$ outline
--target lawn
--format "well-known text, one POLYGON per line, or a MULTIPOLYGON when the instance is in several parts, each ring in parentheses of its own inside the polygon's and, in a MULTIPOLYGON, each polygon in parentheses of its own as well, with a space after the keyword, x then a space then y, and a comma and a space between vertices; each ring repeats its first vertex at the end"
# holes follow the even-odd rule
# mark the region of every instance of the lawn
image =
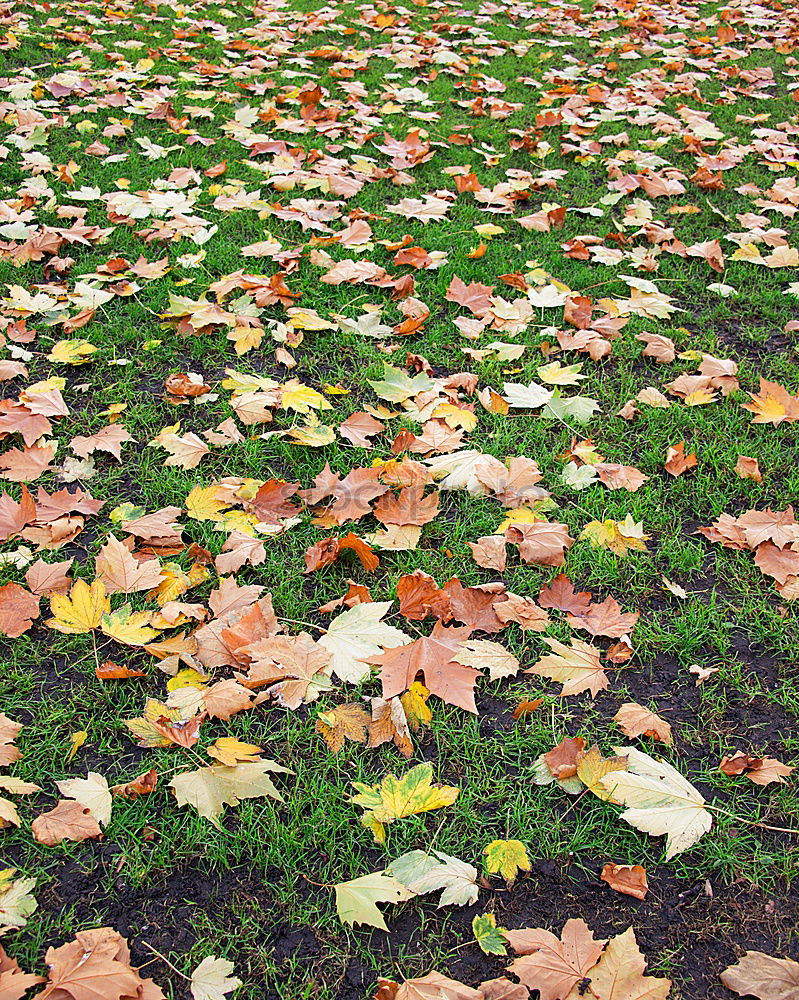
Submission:
POLYGON ((779 3, 432 2, 316 5, 305 1, 11 3, 0 9, 0 776, 0 998, 260 1000, 601 1000, 799 998, 799 675, 796 652, 799 599, 799 357, 799 80, 797 12, 779 3))

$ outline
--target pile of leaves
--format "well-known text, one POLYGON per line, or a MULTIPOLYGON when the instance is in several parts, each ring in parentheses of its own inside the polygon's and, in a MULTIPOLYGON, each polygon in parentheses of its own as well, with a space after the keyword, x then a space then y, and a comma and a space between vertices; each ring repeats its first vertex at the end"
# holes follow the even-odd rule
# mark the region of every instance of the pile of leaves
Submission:
MULTIPOLYGON (((774 725, 767 745, 746 730, 753 701, 796 715, 795 677, 784 665, 799 603, 799 526, 793 512, 799 394, 795 363, 799 121, 799 15, 776 0, 738 0, 728 5, 414 0, 412 7, 335 2, 313 12, 290 0, 163 6, 152 0, 28 5, 12 0, 0 12, 0 480, 0 628, 11 668, 0 715, 0 831, 10 847, 0 875, 0 929, 16 959, 0 948, 0 997, 156 1000, 165 994, 133 964, 127 938, 81 913, 74 940, 38 947, 53 930, 69 938, 71 911, 50 893, 53 863, 73 856, 102 882, 95 850, 106 837, 147 853, 162 820, 178 810, 233 868, 240 822, 258 840, 265 815, 333 871, 315 905, 388 970, 379 937, 400 914, 469 907, 471 936, 440 952, 451 966, 376 985, 376 1000, 662 1000, 689 987, 647 972, 631 918, 602 940, 576 915, 549 927, 503 928, 500 900, 534 884, 535 830, 511 808, 479 839, 457 810, 477 802, 494 824, 491 787, 467 780, 434 746, 444 731, 465 734, 501 698, 516 736, 540 724, 512 778, 541 799, 564 830, 573 819, 604 843, 598 890, 651 905, 650 880, 735 836, 762 869, 761 844, 796 837, 795 746, 774 725), (285 822, 284 806, 302 794, 344 809, 337 841, 323 846, 285 822), (689 731, 705 697, 720 719, 733 686, 749 700, 735 746, 689 731), (86 720, 44 733, 38 706, 70 700, 65 670, 90 684, 86 720), (732 656, 732 631, 752 636, 780 662, 744 678, 732 656), (516 954, 498 977, 465 983, 451 977, 456 949, 496 963, 516 954), (667 664, 678 677, 679 699, 649 696, 667 664)), ((262 997, 263 961, 207 957, 188 975, 189 955, 163 955, 135 935, 176 993, 221 1000, 240 986, 262 997)), ((768 1000, 799 998, 799 963, 781 955, 735 946, 736 964, 715 957, 712 977, 727 990, 768 1000)))

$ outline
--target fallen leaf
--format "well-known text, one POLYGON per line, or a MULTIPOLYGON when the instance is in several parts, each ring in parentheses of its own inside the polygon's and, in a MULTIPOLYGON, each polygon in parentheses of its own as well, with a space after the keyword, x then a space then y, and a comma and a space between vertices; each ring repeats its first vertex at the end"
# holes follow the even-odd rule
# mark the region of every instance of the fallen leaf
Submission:
POLYGON ((337 912, 341 920, 348 925, 365 924, 387 931, 384 918, 376 904, 380 902, 398 903, 411 898, 416 894, 393 877, 379 872, 373 874, 362 876, 351 881, 340 883, 335 886, 337 912))
POLYGON ((645 735, 671 746, 672 741, 670 724, 651 711, 634 702, 627 702, 621 706, 613 718, 625 736, 632 738, 645 735))
POLYGON ((723 984, 729 989, 742 996, 753 996, 761 1000, 796 1000, 799 995, 799 963, 791 959, 780 959, 758 951, 746 951, 740 961, 722 972, 720 977, 723 984))
POLYGON ((514 881, 519 871, 531 871, 531 866, 526 847, 523 843, 517 840, 494 840, 484 848, 486 870, 491 874, 501 874, 508 884, 514 881))
POLYGON ((648 886, 646 870, 641 865, 619 865, 612 863, 606 863, 599 877, 615 891, 642 900, 646 897, 648 886))
POLYGON ((194 1000, 224 1000, 225 996, 235 990, 242 985, 242 981, 233 975, 234 969, 233 963, 227 960, 213 956, 207 956, 193 971, 190 978, 190 990, 194 1000))

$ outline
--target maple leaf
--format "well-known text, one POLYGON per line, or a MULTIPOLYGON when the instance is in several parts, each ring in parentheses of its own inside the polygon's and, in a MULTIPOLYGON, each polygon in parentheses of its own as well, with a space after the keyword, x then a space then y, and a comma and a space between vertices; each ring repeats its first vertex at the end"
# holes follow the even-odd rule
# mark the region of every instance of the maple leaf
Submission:
POLYGON ((372 830, 377 843, 385 843, 385 825, 404 817, 444 807, 453 803, 459 795, 459 789, 452 786, 434 785, 432 781, 432 765, 428 763, 415 766, 401 780, 390 774, 384 777, 381 783, 370 786, 360 782, 352 782, 359 794, 352 796, 353 804, 362 806, 366 811, 361 818, 362 824, 372 830))
POLYGON ((417 639, 404 646, 384 649, 381 655, 372 657, 369 661, 381 667, 380 675, 383 687, 383 697, 387 699, 407 691, 421 672, 428 690, 445 701, 477 714, 477 710, 474 698, 474 687, 479 671, 459 663, 453 658, 471 632, 471 627, 447 628, 437 621, 431 635, 417 639))
POLYGON ((596 964, 605 944, 605 940, 596 940, 587 924, 582 919, 569 919, 564 925, 560 938, 545 929, 508 930, 506 936, 513 950, 522 957, 518 958, 508 967, 527 988, 539 990, 540 1000, 563 1000, 596 964))
MULTIPOLYGON (((480 990, 485 1000, 528 1000, 529 994, 527 987, 520 983, 513 983, 504 976, 480 983, 480 990)), ((502 929, 503 937, 506 930, 502 929)))
POLYGON ((399 986, 391 1000, 485 1000, 484 992, 472 988, 434 971, 421 978, 407 980, 399 986))
POLYGON ((330 653, 332 671, 342 680, 355 684, 370 675, 369 660, 386 649, 404 645, 413 641, 405 633, 382 620, 391 606, 391 602, 371 602, 357 605, 335 617, 318 643, 330 653))
POLYGON ((421 621, 430 615, 445 620, 451 619, 451 598, 440 589, 433 577, 421 570, 416 570, 412 573, 401 576, 397 584, 397 594, 400 604, 400 614, 413 621, 421 621))
POLYGON ((69 595, 53 594, 50 599, 51 609, 54 616, 45 623, 49 627, 67 634, 78 634, 87 633, 98 627, 104 614, 110 614, 110 604, 103 582, 96 579, 90 586, 84 580, 77 580, 72 586, 69 595))
POLYGON ((793 772, 794 768, 783 764, 775 758, 767 756, 762 758, 754 757, 739 751, 733 755, 723 757, 718 769, 729 776, 746 775, 753 783, 763 786, 773 782, 782 784, 789 775, 793 772))
POLYGON ((233 613, 248 610, 260 596, 263 587, 258 585, 239 585, 232 576, 220 578, 218 587, 210 593, 208 603, 210 608, 216 617, 224 617, 233 613))
POLYGON ((523 631, 531 631, 542 632, 548 628, 550 621, 546 611, 537 605, 533 599, 528 597, 524 598, 512 593, 505 593, 504 599, 493 604, 493 610, 500 622, 505 624, 512 622, 519 624, 523 631))
POLYGON ((627 806, 622 818, 636 828, 653 836, 667 835, 666 860, 694 845, 712 827, 712 817, 705 807, 705 799, 675 768, 664 762, 659 762, 633 747, 616 747, 615 752, 628 758, 627 770, 612 773, 598 783, 611 799, 627 806))
POLYGON ((515 676, 519 668, 519 661, 513 654, 499 643, 487 640, 466 639, 454 655, 453 660, 466 666, 472 667, 482 673, 487 670, 491 681, 510 676, 515 676))
POLYGON ((627 770, 628 762, 626 756, 619 756, 603 759, 598 747, 594 746, 587 752, 577 752, 577 776, 582 785, 598 797, 604 801, 608 800, 618 802, 613 797, 613 791, 616 772, 627 770))
POLYGON ((326 673, 331 659, 328 650, 313 640, 308 633, 303 632, 295 636, 269 636, 242 648, 251 661, 247 675, 237 675, 237 679, 250 688, 269 685, 268 690, 283 706, 296 710, 302 703, 314 700, 325 686, 330 687, 326 673))
POLYGON ((96 451, 102 451, 112 455, 121 462, 121 444, 135 440, 121 424, 110 424, 88 437, 79 436, 72 439, 70 446, 73 452, 81 458, 87 458, 96 451))
POLYGON ((485 955, 505 955, 507 944, 505 936, 505 929, 497 926, 494 914, 487 913, 481 915, 477 915, 473 918, 472 927, 474 938, 485 955))
POLYGON ((100 620, 100 630, 107 636, 125 645, 134 646, 144 646, 158 636, 158 632, 149 626, 152 616, 150 612, 133 612, 128 604, 120 608, 113 612, 103 613, 100 620))
POLYGON ((615 598, 610 596, 600 603, 591 603, 586 610, 578 615, 567 614, 567 620, 572 627, 585 630, 591 634, 614 638, 618 638, 631 632, 640 617, 640 612, 622 613, 619 605, 615 598))
POLYGON ((340 883, 335 886, 337 912, 341 920, 348 925, 364 924, 388 931, 384 918, 376 904, 380 902, 398 903, 411 898, 416 894, 394 877, 380 872, 358 877, 352 881, 340 883))
POLYGON ((570 613, 581 618, 588 610, 591 603, 592 596, 590 592, 576 592, 569 578, 561 572, 549 584, 542 587, 538 597, 539 604, 544 608, 552 608, 570 613))
POLYGON ((442 889, 437 908, 447 905, 457 905, 462 906, 474 903, 478 897, 478 888, 476 884, 478 873, 475 868, 459 859, 435 850, 430 851, 414 850, 403 855, 388 865, 387 872, 416 894, 422 895, 442 889))
POLYGON ((241 800, 266 796, 281 802, 283 798, 270 778, 269 773, 292 774, 289 770, 269 759, 262 759, 255 762, 238 763, 234 766, 213 765, 182 773, 173 778, 169 785, 175 793, 178 806, 190 805, 197 809, 200 816, 209 820, 215 827, 220 828, 219 818, 222 814, 224 805, 237 806, 241 800))
POLYGON ((227 678, 211 685, 203 691, 203 703, 209 717, 228 721, 233 715, 250 708, 253 696, 251 691, 233 679, 227 678))
POLYGON ((624 557, 630 551, 646 551, 646 541, 649 537, 644 533, 642 524, 634 521, 629 513, 623 522, 610 519, 601 522, 595 520, 586 525, 579 538, 588 538, 592 546, 610 549, 614 554, 624 557))
POLYGON ((24 728, 22 724, 16 723, 3 713, 0 713, 0 767, 4 768, 23 757, 21 751, 15 746, 13 742, 22 730, 24 728))
POLYGON ((669 474, 675 477, 679 476, 691 468, 696 467, 699 462, 695 453, 685 454, 685 442, 681 441, 675 446, 669 446, 667 453, 667 458, 664 467, 669 474))
POLYGON ((505 537, 508 542, 517 546, 520 556, 524 562, 547 566, 561 566, 565 560, 565 553, 575 541, 569 534, 567 525, 557 522, 536 521, 536 523, 524 524, 517 522, 509 524, 505 531, 505 537))
POLYGON ((242 985, 242 981, 233 975, 234 969, 233 963, 227 960, 213 956, 207 956, 192 972, 190 978, 190 990, 194 1000, 225 1000, 225 995, 235 990, 242 985))
POLYGON ((12 582, 0 587, 0 634, 10 638, 16 638, 28 631, 39 614, 39 597, 31 593, 18 584, 12 582))
POLYGON ((158 586, 161 579, 161 568, 158 559, 137 560, 126 546, 113 535, 109 535, 106 543, 101 549, 95 561, 96 578, 102 581, 108 594, 123 593, 127 594, 139 591, 149 590, 158 586))
POLYGON ((387 700, 374 696, 371 700, 371 719, 368 726, 368 745, 371 749, 391 741, 407 759, 412 755, 413 747, 411 740, 411 726, 402 701, 396 697, 387 700))
MULTIPOLYGON (((37 903, 31 892, 36 884, 36 878, 22 878, 14 880, 15 869, 5 869, 0 871, 0 937, 9 931, 21 929, 26 925, 28 917, 37 909, 37 903)), ((3 985, 2 971, 3 956, 0 954, 0 985, 3 985)))
POLYGON ((428 392, 434 388, 434 382, 423 372, 412 377, 402 370, 384 362, 383 378, 379 380, 369 380, 369 383, 379 397, 394 403, 400 403, 422 392, 428 392))
POLYGON ((771 382, 761 377, 759 392, 750 394, 750 402, 742 404, 743 408, 755 414, 752 423, 761 424, 767 423, 777 426, 784 422, 793 422, 799 419, 799 395, 793 396, 779 383, 771 382))
POLYGON ((66 779, 56 783, 62 795, 77 802, 82 806, 88 809, 94 819, 104 827, 111 819, 112 800, 106 779, 100 774, 90 771, 85 778, 66 779))
POLYGON ((799 963, 791 959, 780 959, 758 951, 746 951, 739 961, 722 972, 720 977, 722 982, 726 987, 742 996, 753 996, 761 1000, 795 1000, 799 995, 799 963))
MULTIPOLYGON (((647 963, 638 948, 633 928, 628 928, 624 933, 616 936, 609 941, 597 964, 586 973, 590 991, 600 1000, 666 1000, 671 990, 671 980, 643 975, 647 963)), ((575 985, 566 1000, 576 1000, 584 995, 575 985)))
POLYGON ((349 703, 335 707, 331 711, 318 713, 315 725, 315 729, 324 739, 332 753, 338 753, 343 747, 346 739, 361 743, 365 743, 367 739, 367 732, 371 723, 371 717, 358 703, 349 703))
POLYGON ((30 565, 26 571, 25 580, 33 594, 38 596, 51 595, 55 593, 62 594, 68 593, 72 585, 72 581, 68 574, 73 562, 72 558, 54 563, 47 563, 40 558, 30 565))
POLYGON ((34 974, 24 973, 20 968, 17 962, 9 957, 0 945, 0 985, 3 989, 6 1000, 19 1000, 27 991, 32 986, 45 981, 42 977, 34 974))
POLYGON ((626 736, 631 738, 643 735, 662 741, 667 745, 671 745, 672 741, 670 724, 651 711, 634 702, 627 702, 622 705, 614 716, 614 720, 626 736))
POLYGON ((14 537, 21 532, 24 527, 36 520, 37 516, 37 506, 26 486, 23 484, 21 488, 21 498, 18 504, 11 496, 4 492, 0 495, 0 541, 4 541, 14 537))
POLYGON ((544 640, 554 652, 543 657, 526 672, 549 678, 562 683, 561 696, 573 695, 589 689, 594 696, 610 685, 600 660, 600 650, 578 639, 573 639, 570 647, 554 639, 544 636, 544 640))
POLYGON ((150 769, 130 781, 113 786, 111 789, 112 794, 126 799, 134 799, 141 795, 151 794, 157 788, 158 782, 158 774, 154 769, 150 769))
POLYGON ((531 866, 526 847, 523 843, 517 840, 493 840, 484 849, 486 870, 491 874, 501 874, 508 884, 514 881, 519 871, 531 871, 531 866))
POLYGON ((23 483, 35 480, 46 471, 48 471, 55 456, 55 449, 52 445, 38 443, 30 448, 26 446, 21 450, 17 448, 12 448, 0 456, 0 468, 4 469, 0 476, 6 480, 23 483))
POLYGON ((347 419, 340 424, 338 429, 341 436, 358 447, 369 449, 374 445, 369 439, 385 430, 386 425, 377 420, 369 414, 363 411, 359 411, 350 415, 347 419))
POLYGON ((48 846, 54 846, 64 840, 77 842, 101 836, 102 832, 100 825, 87 807, 76 801, 64 799, 60 801, 55 808, 33 820, 31 828, 37 841, 48 846))
POLYGON ((550 401, 553 396, 553 391, 532 382, 527 386, 514 383, 505 383, 503 387, 503 398, 510 407, 516 409, 537 409, 550 401))

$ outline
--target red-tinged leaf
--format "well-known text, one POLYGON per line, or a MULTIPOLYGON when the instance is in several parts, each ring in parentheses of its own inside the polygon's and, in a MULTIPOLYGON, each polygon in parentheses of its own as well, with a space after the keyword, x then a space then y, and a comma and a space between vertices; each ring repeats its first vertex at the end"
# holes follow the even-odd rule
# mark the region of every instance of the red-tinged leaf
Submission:
POLYGON ((117 664, 112 661, 105 661, 100 665, 95 667, 95 672, 98 679, 104 681, 134 678, 142 677, 146 676, 146 672, 141 670, 117 664))

